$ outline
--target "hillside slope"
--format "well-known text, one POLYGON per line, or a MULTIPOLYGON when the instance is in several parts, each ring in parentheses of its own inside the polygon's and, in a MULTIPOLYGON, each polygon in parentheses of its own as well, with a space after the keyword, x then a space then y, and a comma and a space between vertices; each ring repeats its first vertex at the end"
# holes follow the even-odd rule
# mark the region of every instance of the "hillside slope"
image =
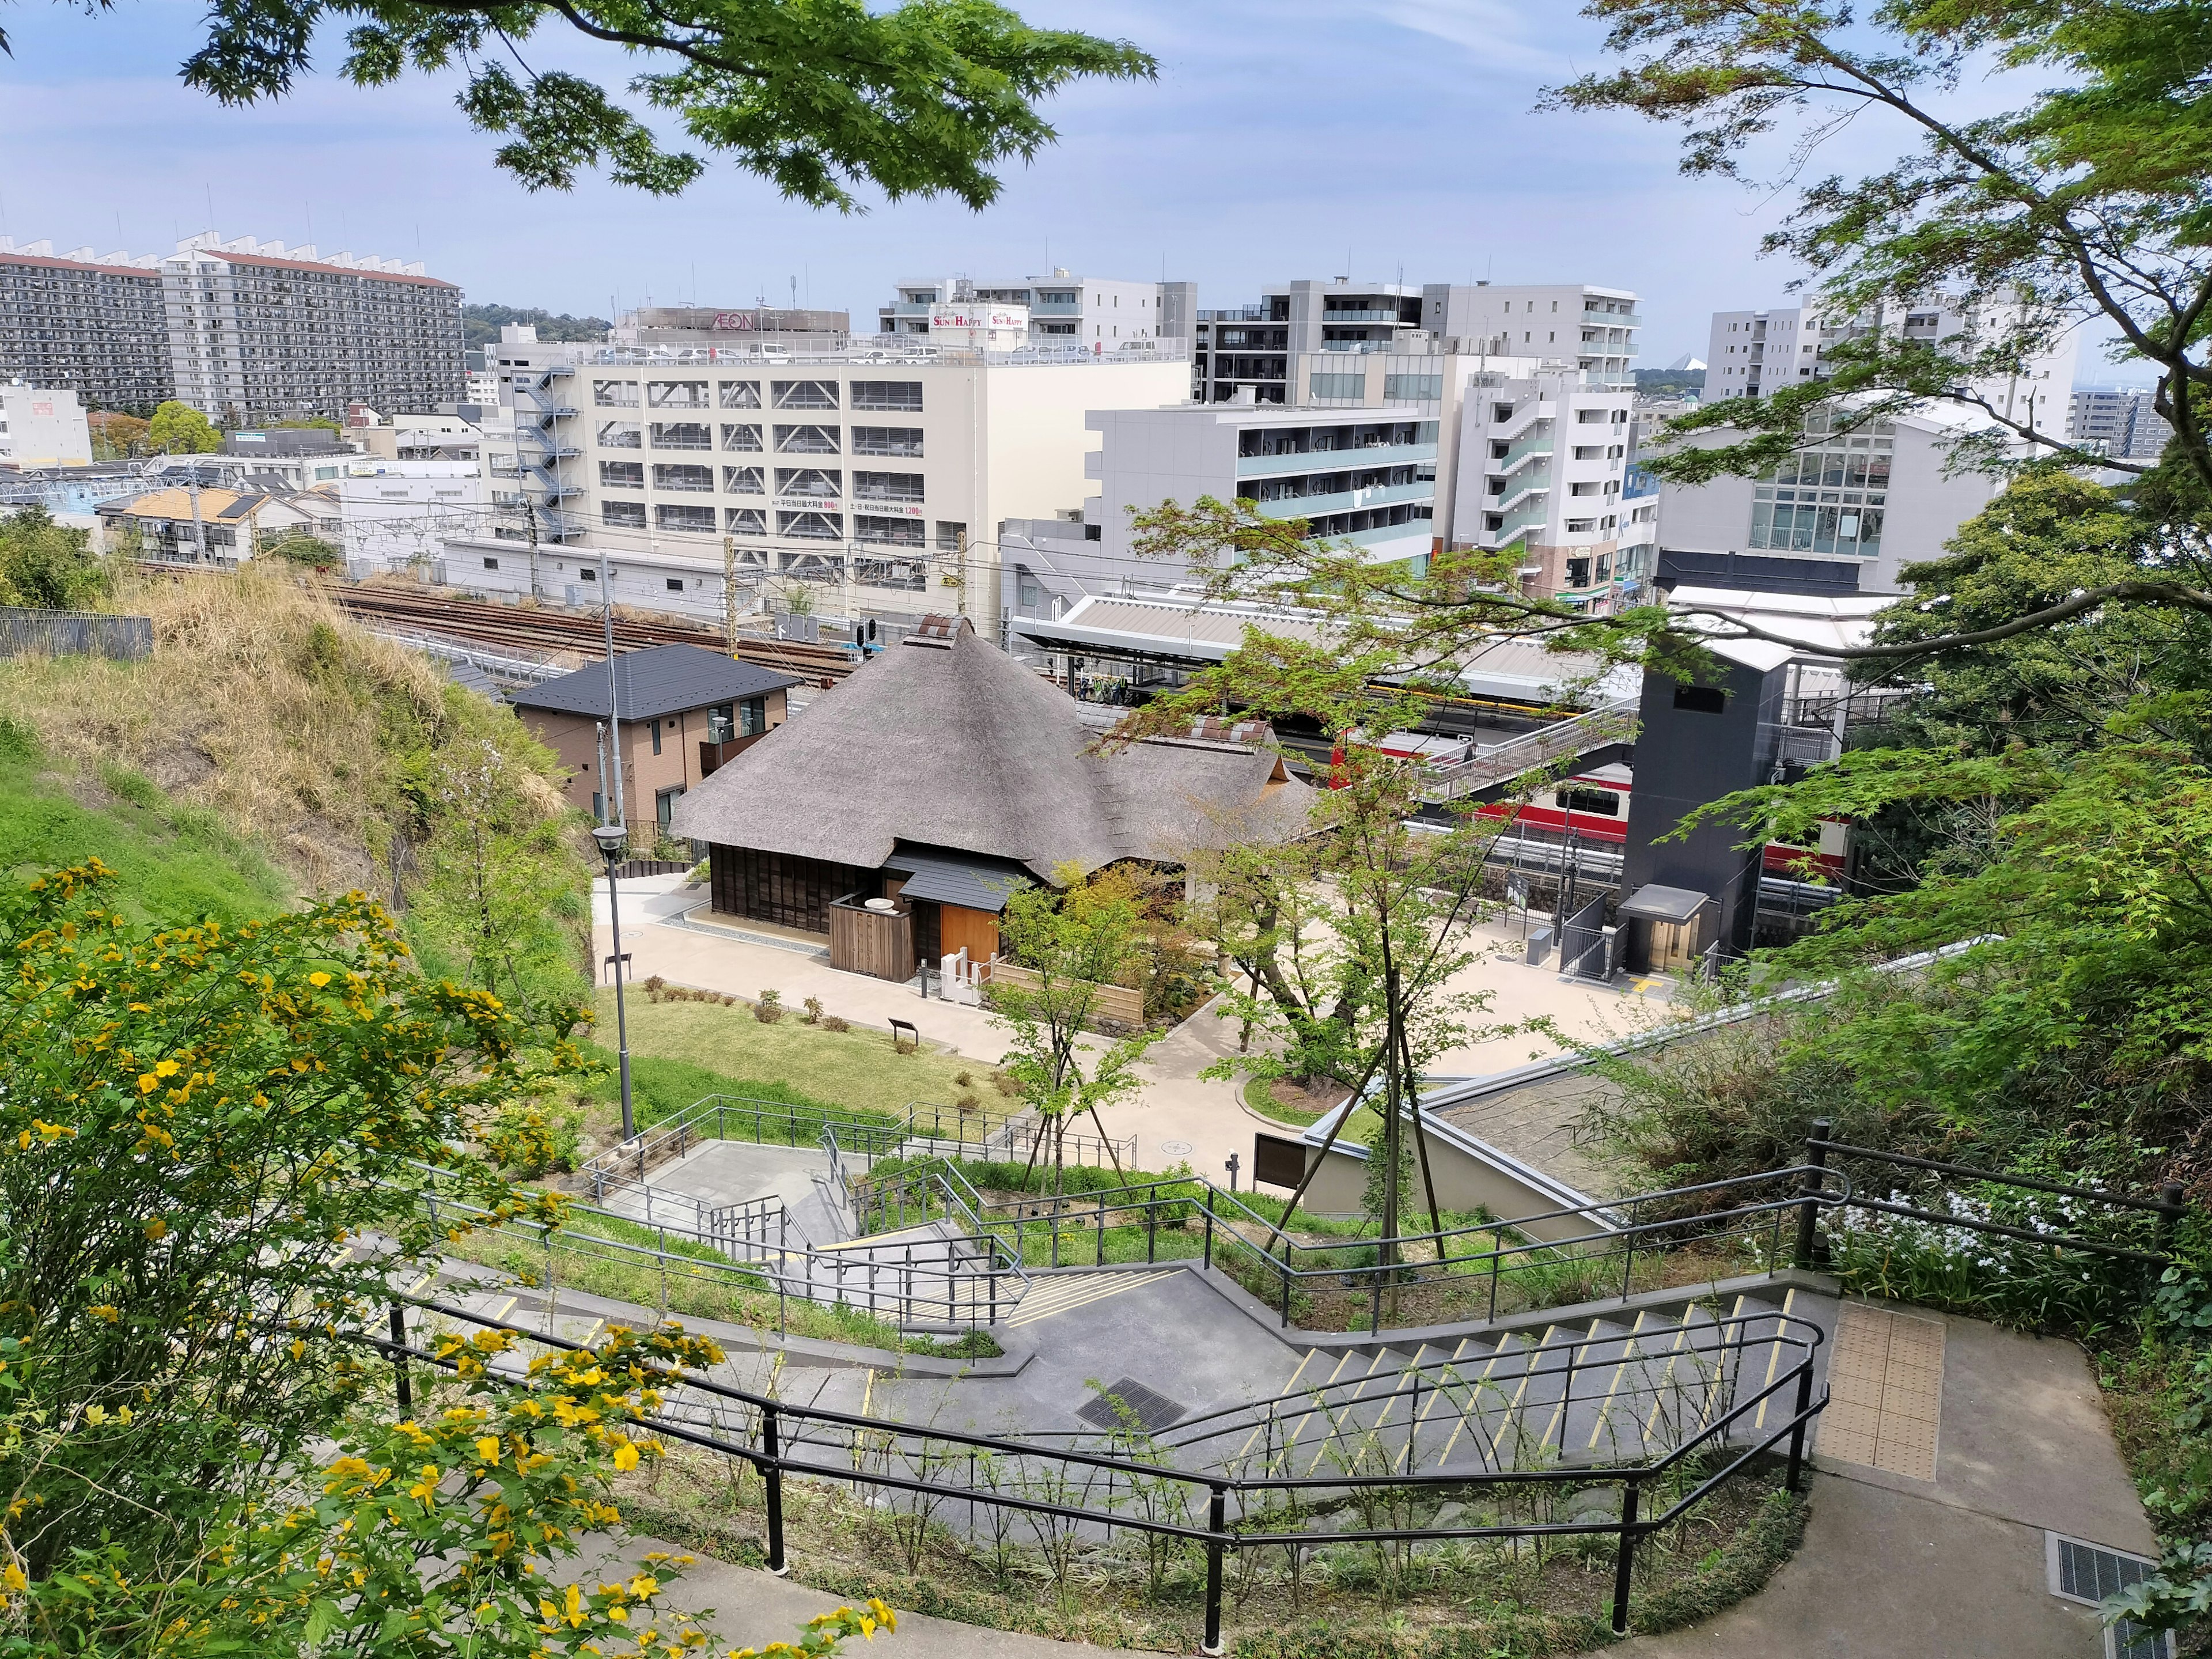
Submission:
MULTIPOLYGON (((581 994, 589 878, 573 815, 556 787, 553 758, 503 706, 454 685, 428 660, 363 632, 287 570, 248 566, 236 574, 124 580, 108 608, 153 617, 156 649, 143 663, 74 657, 0 660, 0 717, 15 734, 12 766, 41 809, 0 813, 0 868, 50 861, 52 850, 112 836, 157 861, 216 857, 236 866, 235 904, 361 889, 392 905, 428 964, 526 998, 581 994)), ((168 878, 219 894, 230 877, 168 878)))

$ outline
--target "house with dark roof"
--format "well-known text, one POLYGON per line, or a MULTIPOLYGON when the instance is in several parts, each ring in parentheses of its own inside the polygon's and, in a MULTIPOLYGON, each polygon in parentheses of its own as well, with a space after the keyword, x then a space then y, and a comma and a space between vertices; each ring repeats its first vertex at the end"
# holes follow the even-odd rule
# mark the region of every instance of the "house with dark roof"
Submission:
POLYGON ((1292 839, 1305 831, 1315 792, 1285 771, 1263 725, 1205 722, 1189 736, 1150 738, 1103 750, 1070 697, 978 635, 967 620, 934 617, 811 702, 803 716, 739 756, 675 805, 673 833, 709 843, 714 913, 830 936, 832 964, 898 978, 963 949, 978 963, 996 953, 999 916, 1014 887, 1128 861, 1176 867, 1200 847, 1292 839), (859 960, 840 943, 857 911, 904 920, 907 944, 859 960))
MULTIPOLYGON (((614 663, 623 787, 623 818, 642 832, 651 823, 667 832, 676 802, 786 720, 793 677, 733 659, 718 652, 689 645, 669 645, 618 653, 614 663)), ((604 751, 610 678, 604 661, 512 694, 509 699, 527 726, 559 757, 568 775, 568 798, 596 818, 601 817, 611 757, 604 751)))

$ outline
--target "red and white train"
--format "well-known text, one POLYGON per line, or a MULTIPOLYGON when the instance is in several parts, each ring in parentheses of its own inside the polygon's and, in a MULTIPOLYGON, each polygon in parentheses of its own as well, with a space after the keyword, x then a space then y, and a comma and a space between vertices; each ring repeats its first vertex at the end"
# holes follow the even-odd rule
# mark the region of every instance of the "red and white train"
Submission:
MULTIPOLYGON (((1617 847, 1626 842, 1634 769, 1626 763, 1613 762, 1563 779, 1525 804, 1510 800, 1486 803, 1476 809, 1483 816, 1502 818, 1556 836, 1572 831, 1583 840, 1617 847)), ((1845 823, 1824 823, 1819 846, 1808 848, 1770 842, 1765 849, 1764 869, 1768 875, 1802 880, 1816 877, 1839 881, 1844 870, 1845 823)), ((1474 757, 1473 740, 1413 732, 1392 732, 1377 740, 1378 750, 1434 769, 1452 766, 1474 757)))

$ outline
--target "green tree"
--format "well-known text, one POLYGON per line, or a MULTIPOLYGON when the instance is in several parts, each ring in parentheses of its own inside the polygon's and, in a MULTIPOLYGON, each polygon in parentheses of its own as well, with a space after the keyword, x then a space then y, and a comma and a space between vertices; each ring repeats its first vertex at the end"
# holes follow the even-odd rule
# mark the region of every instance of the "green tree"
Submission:
POLYGON ((1036 105, 1073 81, 1152 77, 1155 61, 1132 45, 1067 30, 1035 28, 991 0, 915 0, 880 9, 854 0, 684 0, 644 8, 628 0, 237 0, 210 13, 205 42, 182 65, 185 82, 233 106, 286 96, 311 69, 316 40, 345 30, 339 76, 358 87, 387 86, 410 74, 461 73, 460 107, 476 130, 505 137, 495 161, 530 189, 572 187, 580 170, 603 168, 614 181, 663 195, 682 191, 705 169, 693 151, 666 149, 653 128, 592 78, 526 64, 526 45, 556 56, 565 30, 618 47, 644 66, 628 88, 648 110, 665 112, 692 143, 771 181, 787 198, 852 210, 857 186, 870 184, 890 199, 947 194, 975 209, 995 200, 1004 163, 1030 159, 1057 136, 1036 105))
POLYGON ((178 400, 167 400, 158 406, 150 420, 146 441, 156 453, 213 453, 221 450, 222 434, 202 412, 178 400))
POLYGON ((111 588, 111 575, 104 562, 89 550, 89 532, 57 524, 45 507, 34 505, 19 509, 0 520, 0 604, 48 609, 78 610, 94 606, 111 588))
POLYGON ((1032 1146, 1031 1168, 1048 1154, 1055 1194, 1062 1189, 1066 1139, 1079 1117, 1090 1115, 1118 1173, 1120 1164, 1099 1110, 1127 1097, 1141 1085, 1133 1068, 1159 1035, 1142 1028, 1109 1038, 1095 1035, 1103 1020, 1103 988, 1133 981, 1143 963, 1142 916, 1127 887, 1109 880, 1085 881, 1078 868, 1069 868, 1060 892, 1028 883, 1009 891, 1000 926, 1002 954, 1030 974, 1026 983, 997 978, 988 988, 992 1018, 1012 1039, 1002 1066, 1040 1115, 1047 1132, 1032 1146))

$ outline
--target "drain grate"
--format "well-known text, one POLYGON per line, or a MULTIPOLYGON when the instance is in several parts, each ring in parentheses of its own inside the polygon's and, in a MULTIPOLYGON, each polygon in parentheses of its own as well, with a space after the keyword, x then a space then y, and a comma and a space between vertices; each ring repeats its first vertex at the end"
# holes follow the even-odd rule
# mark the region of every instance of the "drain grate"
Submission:
MULTIPOLYGON (((2046 1534, 2050 1588, 2054 1595, 2094 1607, 2111 1595, 2135 1585, 2151 1574, 2156 1564, 2145 1559, 2053 1534, 2046 1534)), ((2169 1633, 2147 1631, 2124 1619, 2106 1629, 2106 1647, 2110 1659, 2172 1659, 2172 1644, 2169 1633)))
POLYGON ((1157 1431, 1183 1418, 1186 1409, 1173 1401, 1130 1377, 1122 1377, 1075 1411, 1078 1419, 1107 1431, 1123 1429, 1131 1417, 1146 1431, 1157 1431))

